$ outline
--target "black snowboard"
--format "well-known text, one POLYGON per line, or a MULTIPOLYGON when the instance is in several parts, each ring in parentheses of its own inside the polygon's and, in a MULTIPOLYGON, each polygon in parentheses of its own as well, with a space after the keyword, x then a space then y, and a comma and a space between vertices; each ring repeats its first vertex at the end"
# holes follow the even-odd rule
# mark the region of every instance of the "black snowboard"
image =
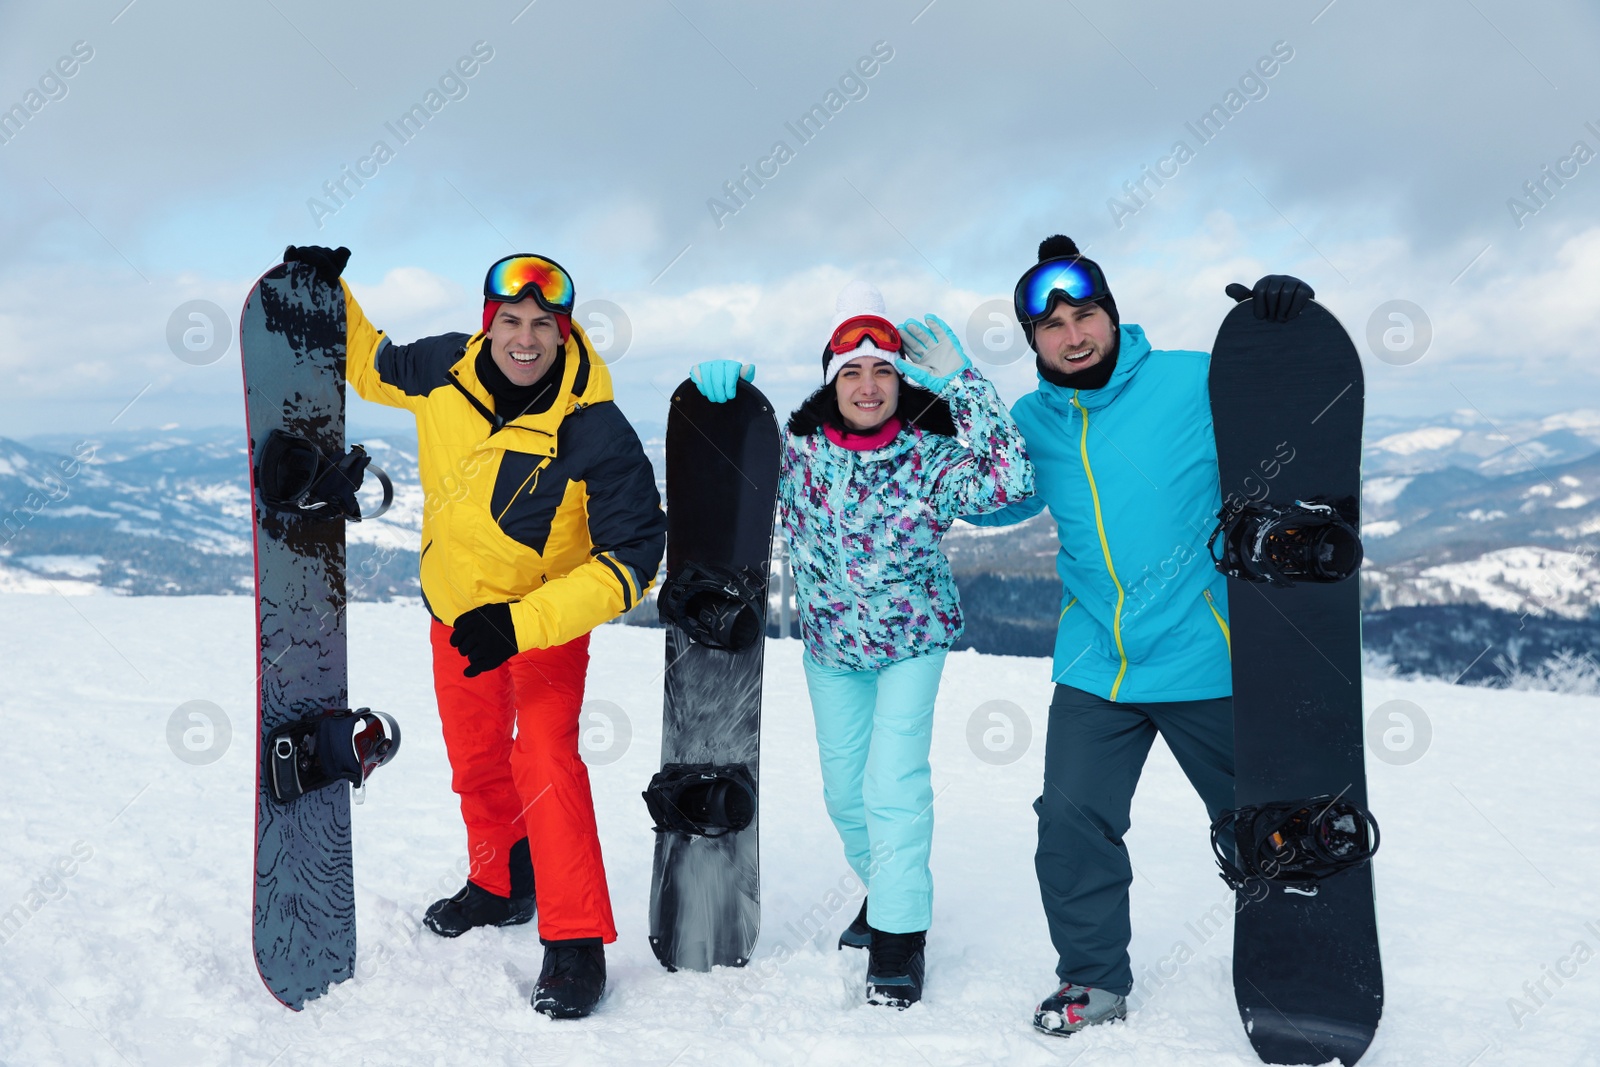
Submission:
MULTIPOLYGON (((741 380, 734 400, 719 404, 707 401, 687 379, 672 396, 666 435, 667 577, 662 594, 690 563, 744 571, 754 580, 760 636, 739 652, 702 645, 677 625, 667 625, 662 765, 742 766, 753 785, 758 777, 766 592, 779 474, 780 440, 771 405, 757 389, 741 380)), ((650 942, 657 957, 667 968, 704 971, 715 965, 744 966, 760 932, 758 818, 743 829, 714 836, 658 830, 650 904, 650 942)))
POLYGON ((256 464, 266 436, 276 429, 308 439, 329 457, 344 456, 345 311, 342 291, 317 280, 308 266, 278 266, 265 275, 247 297, 240 323, 253 500, 258 630, 258 740, 253 950, 264 984, 283 1004, 298 1010, 353 973, 356 951, 349 789, 342 783, 308 793, 286 806, 273 800, 264 771, 268 734, 284 724, 348 706, 345 621, 345 533, 343 521, 286 513, 263 506, 256 464))
MULTIPOLYGON (((1229 582, 1236 767, 1236 806, 1254 805, 1330 795, 1367 807, 1363 749, 1359 578, 1326 584, 1299 583, 1287 587, 1235 580, 1229 582)), ((1357 529, 1364 388, 1362 367, 1353 344, 1335 317, 1313 301, 1290 323, 1257 320, 1247 300, 1229 313, 1215 340, 1209 380, 1225 512, 1250 500, 1288 507, 1298 500, 1325 502, 1357 529)), ((1235 923, 1234 982, 1238 1006, 1250 1041, 1264 1062, 1286 1064, 1354 1063, 1368 1048, 1381 1014, 1383 994, 1371 863, 1334 873, 1316 885, 1314 894, 1260 881, 1240 891, 1235 923)))

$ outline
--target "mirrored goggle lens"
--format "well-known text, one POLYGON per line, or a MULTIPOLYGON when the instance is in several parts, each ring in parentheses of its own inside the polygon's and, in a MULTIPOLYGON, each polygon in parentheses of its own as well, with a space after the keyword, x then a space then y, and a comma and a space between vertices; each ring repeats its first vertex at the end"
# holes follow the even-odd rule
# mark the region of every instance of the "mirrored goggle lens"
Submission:
POLYGON ((508 259, 496 264, 490 271, 486 285, 485 297, 506 302, 514 302, 525 296, 528 287, 533 285, 547 309, 570 314, 573 301, 573 286, 566 272, 557 265, 541 257, 523 256, 508 259))
POLYGON ((1049 309, 1053 296, 1058 293, 1075 305, 1081 305, 1105 295, 1104 286, 1097 271, 1084 260, 1074 260, 1046 262, 1032 269, 1018 286, 1017 301, 1019 315, 1029 321, 1042 317, 1049 309))
POLYGON ((858 317, 847 320, 836 329, 830 341, 830 349, 838 355, 854 350, 864 340, 870 340, 880 350, 899 351, 902 343, 898 330, 887 321, 876 317, 858 317))

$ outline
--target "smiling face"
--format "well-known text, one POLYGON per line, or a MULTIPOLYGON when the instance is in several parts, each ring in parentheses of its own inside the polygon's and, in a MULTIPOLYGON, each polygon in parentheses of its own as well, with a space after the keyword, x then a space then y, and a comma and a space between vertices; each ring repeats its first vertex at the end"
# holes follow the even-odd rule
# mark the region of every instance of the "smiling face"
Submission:
POLYGON ((1091 304, 1075 307, 1060 299, 1051 314, 1034 325, 1034 341, 1038 354, 1046 365, 1062 373, 1076 373, 1100 363, 1112 353, 1115 332, 1109 314, 1099 305, 1091 304))
POLYGON ((541 307, 531 296, 516 303, 503 304, 497 311, 487 334, 494 363, 515 386, 533 385, 542 379, 553 363, 562 346, 559 328, 555 316, 541 307))
POLYGON ((899 376, 892 364, 875 356, 857 356, 840 368, 834 382, 839 409, 846 425, 853 433, 867 433, 877 429, 893 416, 898 404, 899 376))

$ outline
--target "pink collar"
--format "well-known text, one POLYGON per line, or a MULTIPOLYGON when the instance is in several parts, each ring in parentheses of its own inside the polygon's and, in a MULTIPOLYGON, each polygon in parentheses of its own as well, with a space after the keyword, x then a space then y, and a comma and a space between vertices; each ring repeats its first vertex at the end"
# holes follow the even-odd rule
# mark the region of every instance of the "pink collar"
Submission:
POLYGON ((832 443, 853 451, 869 451, 881 448, 892 442, 902 429, 902 423, 898 416, 891 416, 882 426, 868 434, 863 435, 852 432, 842 432, 829 425, 824 425, 823 429, 826 436, 832 443))

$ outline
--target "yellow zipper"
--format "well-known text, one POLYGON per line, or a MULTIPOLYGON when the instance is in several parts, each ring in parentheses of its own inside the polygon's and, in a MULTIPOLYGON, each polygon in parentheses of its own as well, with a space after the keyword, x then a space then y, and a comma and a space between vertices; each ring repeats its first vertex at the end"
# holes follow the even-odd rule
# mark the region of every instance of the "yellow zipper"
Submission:
POLYGON ((499 524, 503 517, 526 488, 531 496, 537 489, 539 475, 552 461, 551 457, 545 457, 533 470, 516 492, 512 494, 507 503, 500 513, 494 516, 495 522, 499 524))
POLYGON ((1077 598, 1075 597, 1065 606, 1058 619, 1058 625, 1065 615, 1070 609, 1073 606, 1077 603, 1077 598))
POLYGON ((1228 625, 1216 607, 1213 597, 1209 589, 1203 591, 1204 598, 1223 634, 1231 661, 1231 633, 1228 625))
POLYGON ((1110 692, 1110 701, 1115 702, 1127 669, 1128 663, 1120 632, 1120 619, 1125 599, 1125 593, 1115 572, 1103 523, 1102 509, 1087 452, 1088 412, 1078 400, 1079 391, 1074 391, 1072 402, 1083 418, 1083 425, 1080 441, 1080 451, 1093 502, 1097 528, 1108 572, 1117 590, 1117 598, 1113 623, 1113 632, 1120 659, 1120 667, 1110 692))

